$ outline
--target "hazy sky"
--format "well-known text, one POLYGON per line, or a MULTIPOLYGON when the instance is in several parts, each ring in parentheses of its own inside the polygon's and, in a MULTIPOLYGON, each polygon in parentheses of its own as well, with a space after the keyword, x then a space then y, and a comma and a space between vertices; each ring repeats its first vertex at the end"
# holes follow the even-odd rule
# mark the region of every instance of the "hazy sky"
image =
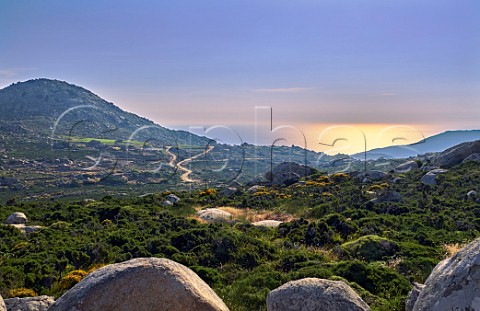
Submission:
MULTIPOLYGON (((146 117, 170 128, 186 128, 196 126, 226 125, 239 133, 243 140, 254 142, 255 106, 268 106, 273 108, 274 127, 286 125, 298 128, 307 136, 308 148, 318 148, 318 138, 326 128, 339 125, 348 125, 372 135, 391 125, 401 125, 405 130, 414 128, 427 135, 450 129, 471 129, 480 127, 480 0, 344 0, 138 1, 18 1, 0 1, 0 88, 18 81, 42 77, 59 79, 85 87, 122 108, 146 117)), ((268 112, 262 111, 258 120, 270 122, 268 112)), ((378 142, 371 138, 368 147, 375 147, 378 142)))

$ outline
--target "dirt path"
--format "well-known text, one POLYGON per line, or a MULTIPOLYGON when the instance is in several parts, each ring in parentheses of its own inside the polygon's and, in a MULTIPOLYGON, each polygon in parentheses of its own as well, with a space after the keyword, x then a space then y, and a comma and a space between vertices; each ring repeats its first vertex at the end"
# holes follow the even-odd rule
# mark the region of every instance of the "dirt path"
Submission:
POLYGON ((174 163, 175 163, 177 159, 177 155, 171 152, 170 149, 173 147, 171 146, 166 146, 167 148, 166 147, 166 152, 171 158, 168 163, 169 166, 171 167, 175 167, 174 163))
MULTIPOLYGON (((215 146, 209 146, 208 148, 201 153, 191 157, 183 160, 177 163, 177 168, 182 171, 184 172, 180 177, 181 180, 188 183, 197 182, 197 181, 190 178, 189 176, 192 172, 193 171, 184 166, 193 160, 202 156, 208 153, 215 148, 213 147, 215 146)), ((177 156, 169 150, 172 148, 171 146, 166 149, 167 154, 171 156, 171 160, 168 162, 169 166, 174 167, 174 164, 177 159, 177 156)))

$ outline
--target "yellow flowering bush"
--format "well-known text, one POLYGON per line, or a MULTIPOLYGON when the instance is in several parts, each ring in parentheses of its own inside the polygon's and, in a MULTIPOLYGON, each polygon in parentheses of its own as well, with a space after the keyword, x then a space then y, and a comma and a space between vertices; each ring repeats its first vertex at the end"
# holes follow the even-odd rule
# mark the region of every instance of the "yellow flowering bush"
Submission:
POLYGON ((338 182, 350 179, 350 176, 347 174, 343 172, 339 172, 337 173, 336 173, 331 176, 334 181, 338 182))
POLYGON ((37 294, 34 290, 26 288, 16 288, 18 289, 14 289, 10 290, 8 294, 10 298, 17 297, 21 298, 28 297, 33 297, 37 296, 37 294))
POLYGON ((212 196, 216 195, 217 192, 216 189, 210 188, 205 189, 204 191, 200 191, 199 196, 212 196))
POLYGON ((62 278, 59 284, 60 288, 64 290, 68 290, 69 289, 82 280, 82 279, 89 273, 83 270, 74 270, 70 272, 67 275, 62 278))

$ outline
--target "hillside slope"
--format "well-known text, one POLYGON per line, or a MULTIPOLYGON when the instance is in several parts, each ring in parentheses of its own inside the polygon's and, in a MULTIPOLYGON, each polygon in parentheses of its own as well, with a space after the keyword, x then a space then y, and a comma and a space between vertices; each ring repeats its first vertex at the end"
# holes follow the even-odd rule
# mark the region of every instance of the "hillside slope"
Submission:
POLYGON ((174 131, 155 124, 151 121, 125 111, 85 89, 62 81, 45 79, 36 79, 10 85, 0 91, 0 134, 4 135, 21 133, 28 134, 42 138, 53 136, 52 138, 70 136, 122 140, 126 140, 137 131, 133 138, 140 141, 153 140, 165 145, 183 144, 200 145, 204 146, 209 140, 204 137, 200 137, 185 131, 174 131))

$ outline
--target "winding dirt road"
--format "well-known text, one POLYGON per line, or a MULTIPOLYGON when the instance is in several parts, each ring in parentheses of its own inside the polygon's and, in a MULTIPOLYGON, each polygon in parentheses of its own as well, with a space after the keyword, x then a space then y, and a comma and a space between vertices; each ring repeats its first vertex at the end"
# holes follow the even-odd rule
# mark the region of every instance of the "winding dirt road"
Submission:
MULTIPOLYGON (((185 164, 190 162, 195 159, 200 157, 208 153, 215 148, 213 147, 215 146, 208 146, 208 148, 201 153, 191 157, 183 160, 177 163, 177 165, 176 165, 178 169, 184 172, 180 177, 183 183, 184 182, 189 183, 198 182, 198 181, 190 178, 189 176, 192 172, 193 171, 184 166, 185 164)), ((166 150, 167 153, 171 158, 168 164, 169 166, 174 167, 175 167, 174 163, 175 163, 177 159, 177 155, 176 155, 169 150, 173 147, 172 146, 168 146, 166 150)))
POLYGON ((166 146, 166 152, 170 157, 170 161, 169 159, 168 165, 171 167, 175 167, 174 163, 175 163, 177 159, 177 155, 171 152, 170 149, 173 147, 171 146, 166 146))

